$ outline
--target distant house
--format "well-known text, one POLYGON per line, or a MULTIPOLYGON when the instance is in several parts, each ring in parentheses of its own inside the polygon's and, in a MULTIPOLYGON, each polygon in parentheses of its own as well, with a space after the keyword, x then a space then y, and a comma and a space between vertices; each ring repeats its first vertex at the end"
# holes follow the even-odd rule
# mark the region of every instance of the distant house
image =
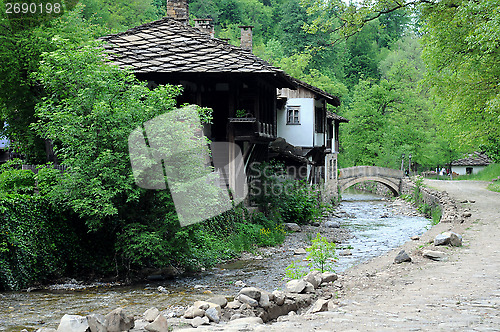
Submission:
POLYGON ((297 79, 292 80, 299 86, 294 90, 286 88, 278 90, 279 107, 277 111, 277 120, 278 136, 284 138, 294 149, 288 148, 289 152, 294 152, 297 156, 307 160, 307 179, 312 184, 326 184, 326 190, 336 194, 337 166, 337 155, 339 151, 339 124, 348 122, 348 120, 327 110, 327 104, 337 107, 341 105, 339 98, 311 85, 297 79))
POLYGON ((480 171, 493 162, 483 153, 477 152, 472 153, 468 154, 464 158, 456 160, 451 163, 451 171, 460 175, 474 174, 480 171))

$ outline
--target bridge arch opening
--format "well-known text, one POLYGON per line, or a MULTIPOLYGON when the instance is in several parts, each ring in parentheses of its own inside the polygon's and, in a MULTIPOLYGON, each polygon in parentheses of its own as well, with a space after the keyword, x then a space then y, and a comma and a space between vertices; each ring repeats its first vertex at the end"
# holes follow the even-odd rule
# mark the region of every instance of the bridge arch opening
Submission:
POLYGON ((355 185, 356 184, 363 182, 372 181, 380 183, 387 187, 393 194, 395 197, 400 195, 399 194, 399 186, 392 182, 386 179, 377 177, 363 177, 359 178, 355 178, 350 180, 346 182, 341 185, 340 190, 342 192, 355 185))

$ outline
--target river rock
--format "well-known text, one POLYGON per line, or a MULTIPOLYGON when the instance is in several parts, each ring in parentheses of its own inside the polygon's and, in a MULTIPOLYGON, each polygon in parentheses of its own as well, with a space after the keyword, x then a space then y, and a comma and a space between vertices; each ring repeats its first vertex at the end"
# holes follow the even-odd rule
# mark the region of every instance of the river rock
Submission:
POLYGON ((71 315, 65 314, 62 318, 58 327, 57 332, 85 332, 89 329, 89 325, 86 317, 75 315, 71 315))
POLYGON ((243 318, 235 319, 229 322, 228 322, 227 326, 229 331, 253 331, 256 326, 259 325, 263 324, 263 320, 259 317, 245 317, 243 318))
POLYGON ((250 297, 244 294, 239 294, 236 299, 244 304, 247 304, 253 307, 257 307, 258 305, 258 301, 253 298, 250 297))
POLYGON ((87 316, 87 321, 91 332, 108 332, 107 327, 108 323, 104 315, 98 314, 91 314, 87 316))
POLYGON ((327 283, 336 281, 338 278, 337 274, 336 274, 332 272, 323 272, 321 275, 323 284, 324 283, 327 283))
POLYGON ((168 323, 166 318, 162 315, 158 315, 155 320, 144 327, 145 330, 152 332, 169 332, 168 323))
POLYGON ((197 301, 192 305, 196 308, 198 308, 203 310, 207 310, 210 308, 215 308, 219 314, 220 315, 222 310, 221 309, 220 305, 213 303, 205 301, 197 301), (207 309, 202 309, 205 308, 207 309))
POLYGON ((192 306, 191 305, 184 313, 184 318, 188 319, 192 319, 196 317, 202 317, 205 315, 205 311, 199 308, 192 306))
POLYGON ((304 280, 300 279, 296 279, 289 281, 286 285, 286 289, 288 292, 295 293, 300 293, 304 290, 306 286, 306 282, 304 280))
POLYGON ((437 235, 434 240, 434 245, 438 246, 441 245, 448 245, 457 246, 457 247, 462 245, 462 237, 459 235, 453 232, 444 232, 444 233, 437 235))
POLYGON ((238 319, 245 318, 246 316, 239 313, 235 313, 237 314, 233 314, 230 319, 230 321, 238 319))
POLYGON ((428 250, 424 250, 423 252, 423 256, 432 260, 441 261, 443 261, 447 259, 446 255, 444 252, 438 251, 428 250))
POLYGON ((215 322, 215 323, 219 323, 220 319, 219 313, 214 307, 210 307, 212 308, 207 309, 205 313, 205 316, 209 318, 209 320, 215 322))
POLYGON ((162 286, 158 286, 157 288, 158 292, 166 294, 169 294, 169 292, 166 288, 162 286))
POLYGON ((285 223, 284 226, 286 230, 294 232, 300 232, 301 230, 300 226, 298 224, 294 223, 285 223))
POLYGON ((197 328, 202 325, 209 325, 210 322, 208 317, 195 317, 189 321, 189 323, 192 327, 197 328))
POLYGON ((246 283, 242 282, 244 281, 239 280, 235 282, 235 286, 241 287, 245 287, 247 286, 246 283))
POLYGON ((247 303, 242 303, 242 304, 239 309, 239 310, 243 312, 243 311, 248 310, 252 310, 253 307, 247 303))
POLYGON ((228 302, 225 296, 214 296, 214 297, 207 299, 206 302, 213 303, 218 305, 222 308, 226 307, 226 306, 228 302))
POLYGON ((311 283, 306 281, 306 283, 305 287, 303 291, 305 293, 314 293, 315 288, 311 283))
POLYGON ((303 255, 307 254, 306 250, 303 248, 296 248, 298 249, 294 249, 294 255, 303 255))
POLYGON ((36 332, 56 332, 58 331, 54 328, 39 328, 41 329, 37 329, 36 332))
POLYGON ((255 287, 246 287, 240 290, 238 295, 242 294, 247 296, 258 301, 259 300, 261 295, 261 291, 255 287))
POLYGON ((302 279, 312 284, 315 289, 317 288, 321 285, 322 281, 321 271, 315 270, 310 272, 302 279))
POLYGON ((157 308, 153 307, 151 308, 146 310, 143 314, 144 319, 149 322, 153 322, 158 316, 160 313, 160 312, 157 308))
POLYGON ((397 265, 398 264, 405 262, 411 262, 411 257, 407 254, 405 250, 401 250, 395 258, 394 261, 397 265))
POLYGON ((239 309, 242 303, 240 301, 236 300, 232 301, 227 303, 227 308, 232 309, 239 309))
POLYGON ((259 306, 265 309, 269 307, 271 303, 269 298, 269 294, 266 292, 262 292, 259 301, 259 306))
POLYGON ((414 236, 413 237, 412 235, 411 240, 417 241, 418 240, 420 240, 420 236, 416 235, 414 236))
POLYGON ((344 249, 339 251, 339 256, 352 256, 352 252, 348 249, 344 249))
POLYGON ((150 322, 147 321, 141 318, 142 319, 136 319, 134 322, 134 327, 131 331, 130 329, 131 332, 136 332, 140 331, 143 332, 145 328, 150 322))
POLYGON ((105 317, 108 323, 108 332, 116 332, 127 331, 134 328, 134 317, 127 315, 123 308, 117 308, 111 312, 107 315, 105 317))
POLYGON ((330 220, 325 222, 325 226, 331 228, 340 228, 340 223, 336 221, 332 221, 330 220))
POLYGON ((309 314, 326 311, 328 310, 328 305, 329 301, 324 299, 318 299, 313 305, 307 312, 309 314))
POLYGON ((284 304, 286 297, 284 292, 276 290, 271 293, 274 295, 274 299, 275 303, 279 306, 281 306, 284 304))

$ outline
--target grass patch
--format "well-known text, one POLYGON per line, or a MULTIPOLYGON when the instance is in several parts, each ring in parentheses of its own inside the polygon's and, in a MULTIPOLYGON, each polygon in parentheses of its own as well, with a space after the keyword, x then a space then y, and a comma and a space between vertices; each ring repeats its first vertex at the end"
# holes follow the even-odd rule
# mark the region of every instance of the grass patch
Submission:
POLYGON ((488 190, 496 192, 500 192, 500 181, 496 181, 496 182, 489 184, 487 188, 488 188, 488 190))

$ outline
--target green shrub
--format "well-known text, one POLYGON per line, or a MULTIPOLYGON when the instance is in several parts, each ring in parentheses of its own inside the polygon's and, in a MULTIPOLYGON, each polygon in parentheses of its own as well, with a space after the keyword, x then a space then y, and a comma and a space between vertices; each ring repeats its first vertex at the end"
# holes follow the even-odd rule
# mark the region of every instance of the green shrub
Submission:
POLYGON ((438 206, 437 206, 433 208, 431 212, 432 222, 433 225, 437 225, 440 221, 442 216, 442 212, 440 207, 438 206))
POLYGON ((335 272, 334 268, 338 259, 336 252, 336 247, 335 243, 329 241, 318 233, 316 237, 311 241, 312 245, 305 250, 308 252, 307 259, 311 262, 308 264, 310 268, 318 270, 322 272, 328 271, 335 272))
POLYGON ((277 208, 285 223, 292 222, 300 224, 305 224, 321 216, 323 208, 321 204, 318 191, 313 189, 304 181, 291 181, 291 180, 284 183, 285 189, 277 201, 277 208))
POLYGON ((35 174, 31 170, 11 169, 4 169, 0 175, 0 191, 8 193, 31 194, 34 192, 35 186, 35 174))
POLYGON ((292 263, 285 268, 285 278, 295 279, 299 279, 307 275, 307 271, 304 267, 300 265, 300 262, 296 261, 292 261, 292 263))
POLYGON ((68 223, 59 215, 54 214, 46 197, 15 194, 1 194, 0 199, 0 211, 2 219, 0 226, 0 289, 19 289, 30 285, 36 282, 41 282, 65 275, 70 269, 74 269, 74 263, 80 258, 78 240, 73 230, 69 228, 68 223))

